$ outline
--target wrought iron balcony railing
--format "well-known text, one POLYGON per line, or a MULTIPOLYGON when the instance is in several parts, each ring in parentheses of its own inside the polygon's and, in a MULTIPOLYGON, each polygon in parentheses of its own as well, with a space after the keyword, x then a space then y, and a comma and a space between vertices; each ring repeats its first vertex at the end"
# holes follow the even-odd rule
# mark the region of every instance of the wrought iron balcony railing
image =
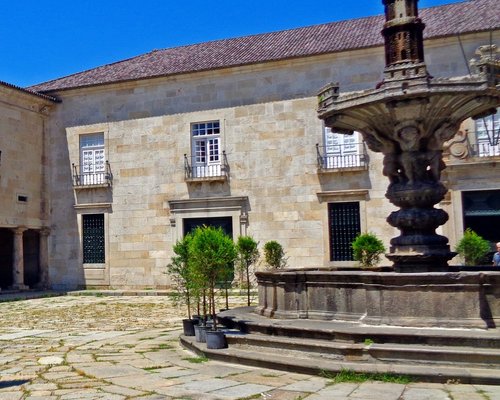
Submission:
POLYGON ((104 165, 100 164, 86 164, 81 166, 72 164, 73 174, 73 186, 76 187, 107 186, 111 186, 113 178, 109 162, 107 160, 104 165))
POLYGON ((363 143, 348 144, 350 149, 356 149, 355 153, 352 151, 346 152, 346 145, 322 146, 316 145, 318 170, 323 172, 350 169, 348 170, 364 170, 368 168, 368 161, 365 144, 363 143))
POLYGON ((198 157, 200 156, 189 157, 184 153, 184 161, 185 177, 186 181, 213 180, 227 180, 229 177, 229 172, 230 170, 225 151, 224 150, 217 161, 208 162, 206 157, 198 157))
POLYGON ((495 145, 491 144, 487 141, 485 142, 479 142, 474 144, 470 144, 470 151, 472 156, 479 157, 491 157, 500 156, 500 142, 495 145))

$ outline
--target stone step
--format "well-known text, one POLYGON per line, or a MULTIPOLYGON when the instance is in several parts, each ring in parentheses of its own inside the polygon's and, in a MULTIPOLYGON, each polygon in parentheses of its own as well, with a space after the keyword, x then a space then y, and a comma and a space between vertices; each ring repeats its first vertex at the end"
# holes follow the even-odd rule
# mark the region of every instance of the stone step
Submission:
POLYGON ((255 348, 247 349, 231 345, 227 348, 215 350, 207 349, 205 344, 196 342, 194 337, 180 336, 181 345, 198 354, 207 356, 208 358, 225 362, 254 366, 314 375, 334 375, 344 370, 349 370, 360 373, 387 373, 408 376, 417 381, 442 383, 451 382, 469 384, 489 384, 496 385, 500 384, 500 368, 456 366, 452 365, 399 363, 375 361, 345 361, 333 359, 319 358, 313 353, 304 352, 300 355, 296 353, 291 354, 280 349, 262 348, 258 352, 255 348))
POLYGON ((341 342, 359 343, 363 344, 368 340, 377 344, 391 344, 468 347, 490 349, 500 349, 500 329, 460 329, 438 328, 424 328, 385 326, 364 325, 357 322, 343 321, 327 321, 304 319, 275 319, 264 317, 253 312, 254 308, 250 307, 242 307, 222 312, 218 316, 220 323, 230 328, 239 330, 245 333, 257 333, 274 336, 314 339, 341 342))
POLYGON ((406 345, 389 343, 385 344, 370 343, 364 344, 299 338, 279 337, 260 334, 249 334, 227 333, 227 341, 229 345, 245 349, 257 351, 276 351, 281 352, 285 351, 299 355, 304 352, 311 356, 345 361, 372 362, 378 361, 396 363, 439 364, 451 364, 469 366, 496 367, 500 366, 500 349, 486 349, 470 347, 415 345, 406 345))

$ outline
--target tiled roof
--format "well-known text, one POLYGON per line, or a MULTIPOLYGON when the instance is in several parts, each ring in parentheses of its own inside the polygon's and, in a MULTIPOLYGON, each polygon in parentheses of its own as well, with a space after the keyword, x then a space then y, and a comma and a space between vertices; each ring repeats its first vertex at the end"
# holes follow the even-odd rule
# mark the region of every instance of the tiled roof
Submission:
MULTIPOLYGON (((32 86, 31 90, 45 92, 65 89, 194 72, 308 56, 344 51, 382 45, 383 39, 380 33, 384 22, 384 16, 378 16, 355 19, 283 31, 208 42, 186 46, 153 51, 139 56, 32 86)), ((424 32, 425 38, 432 38, 455 35, 463 33, 484 31, 500 28, 500 8, 497 0, 470 0, 464 2, 429 8, 420 10, 420 17, 427 26, 424 32)))
POLYGON ((13 84, 7 83, 9 82, 0 81, 0 86, 3 86, 8 88, 11 89, 17 90, 26 94, 37 97, 54 102, 59 102, 60 100, 52 96, 37 92, 33 90, 28 88, 29 89, 22 88, 13 84))

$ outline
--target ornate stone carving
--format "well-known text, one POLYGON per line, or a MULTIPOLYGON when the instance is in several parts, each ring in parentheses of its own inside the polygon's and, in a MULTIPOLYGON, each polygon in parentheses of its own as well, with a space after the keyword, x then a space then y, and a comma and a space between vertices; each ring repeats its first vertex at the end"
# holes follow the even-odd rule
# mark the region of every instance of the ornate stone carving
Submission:
POLYGON ((443 147, 444 151, 448 153, 453 157, 457 159, 466 159, 468 156, 469 158, 470 150, 467 137, 467 131, 458 131, 454 137, 448 141, 444 143, 443 147))

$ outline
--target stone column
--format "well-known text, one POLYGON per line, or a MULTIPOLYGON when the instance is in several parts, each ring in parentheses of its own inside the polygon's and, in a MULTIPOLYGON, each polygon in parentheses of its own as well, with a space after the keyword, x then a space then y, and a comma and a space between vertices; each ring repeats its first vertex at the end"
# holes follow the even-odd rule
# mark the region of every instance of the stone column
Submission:
POLYGON ((13 229, 14 236, 13 255, 13 282, 12 289, 19 290, 25 290, 29 288, 24 284, 24 266, 23 243, 23 232, 28 229, 24 227, 18 227, 13 229))
POLYGON ((40 230, 39 237, 39 283, 37 284, 38 288, 42 289, 46 289, 49 287, 48 254, 48 237, 50 233, 50 228, 45 227, 40 230))

